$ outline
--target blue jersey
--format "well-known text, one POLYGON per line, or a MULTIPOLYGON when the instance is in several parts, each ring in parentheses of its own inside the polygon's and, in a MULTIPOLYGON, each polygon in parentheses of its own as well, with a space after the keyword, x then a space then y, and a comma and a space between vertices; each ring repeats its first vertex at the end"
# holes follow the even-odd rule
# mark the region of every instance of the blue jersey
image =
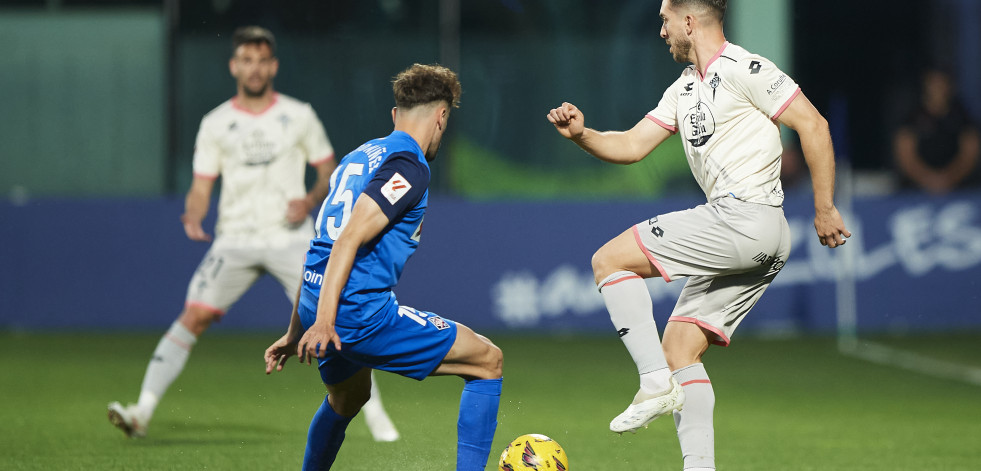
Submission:
MULTIPOLYGON (((430 171, 422 149, 410 135, 401 131, 395 131, 387 137, 376 139, 363 144, 342 159, 331 177, 331 189, 324 201, 316 222, 316 237, 312 240, 305 261, 303 287, 299 303, 315 314, 326 264, 333 245, 349 221, 353 205, 362 194, 373 198, 391 222, 375 239, 358 249, 350 276, 341 294, 338 306, 336 325, 351 327, 357 326, 395 300, 392 291, 402 272, 405 263, 418 247, 424 213, 427 206, 430 171)), ((305 325, 312 324, 313 319, 304 320, 305 325)))

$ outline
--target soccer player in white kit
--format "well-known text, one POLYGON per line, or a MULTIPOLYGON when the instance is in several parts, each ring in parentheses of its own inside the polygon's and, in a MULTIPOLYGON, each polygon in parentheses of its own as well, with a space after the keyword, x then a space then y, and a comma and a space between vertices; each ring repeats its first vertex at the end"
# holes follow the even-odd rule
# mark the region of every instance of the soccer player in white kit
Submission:
MULTIPOLYGON (((183 311, 157 345, 144 377, 138 402, 124 406, 116 401, 108 405, 109 420, 131 437, 142 437, 162 396, 181 372, 193 345, 209 326, 220 318, 265 272, 271 275, 281 284, 291 300, 298 291, 302 281, 303 259, 314 233, 310 210, 318 208, 329 190, 330 176, 336 166, 334 151, 318 117, 310 105, 274 91, 272 82, 278 70, 274 35, 264 28, 253 26, 236 29, 232 39, 234 50, 228 66, 237 83, 237 94, 204 116, 197 136, 193 164, 194 175, 181 219, 188 239, 208 242, 212 239, 202 228, 216 178, 223 177, 214 241, 190 282, 183 311), (317 181, 307 193, 304 182, 306 163, 316 169, 317 181)), ((396 441, 399 435, 380 402, 376 387, 372 389, 372 399, 364 408, 366 420, 375 440, 396 441)))
POLYGON ((715 470, 713 414, 715 395, 701 358, 711 344, 728 345, 732 333, 780 270, 790 251, 789 229, 782 208, 780 123, 797 131, 812 178, 816 217, 813 221, 820 243, 832 248, 842 245, 850 234, 834 204, 834 155, 828 124, 793 81, 770 61, 726 41, 722 26, 727 0, 663 0, 659 13, 663 22, 660 33, 677 63, 691 63, 664 93, 660 103, 632 128, 622 132, 598 132, 584 126, 584 114, 569 102, 549 111, 548 118, 560 134, 601 160, 626 165, 640 160, 674 133, 679 133, 693 174, 709 202, 688 210, 659 215, 630 228, 601 247, 592 258, 594 276, 619 336, 639 369, 640 389, 627 409, 611 421, 610 428, 613 432, 635 431, 660 416, 673 412, 686 471, 715 470), (660 277, 667 281, 689 277, 664 331, 662 346, 652 315, 652 303, 644 278, 660 277))

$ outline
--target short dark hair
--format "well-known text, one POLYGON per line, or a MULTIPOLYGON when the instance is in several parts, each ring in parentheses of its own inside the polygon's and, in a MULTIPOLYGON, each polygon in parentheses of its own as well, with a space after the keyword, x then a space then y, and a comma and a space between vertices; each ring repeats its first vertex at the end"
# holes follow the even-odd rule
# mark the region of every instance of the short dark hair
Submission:
POLYGON ((672 7, 702 7, 706 8, 713 13, 716 18, 720 23, 723 21, 727 7, 727 0, 670 0, 672 7))
POLYGON ((424 65, 416 63, 401 72, 393 78, 393 90, 396 106, 405 109, 410 109, 416 106, 442 101, 458 109, 462 88, 456 73, 440 64, 424 65))
POLYGON ((274 35, 268 29, 258 26, 244 26, 236 29, 232 35, 233 53, 240 46, 246 44, 267 44, 275 57, 276 49, 276 43, 274 35))

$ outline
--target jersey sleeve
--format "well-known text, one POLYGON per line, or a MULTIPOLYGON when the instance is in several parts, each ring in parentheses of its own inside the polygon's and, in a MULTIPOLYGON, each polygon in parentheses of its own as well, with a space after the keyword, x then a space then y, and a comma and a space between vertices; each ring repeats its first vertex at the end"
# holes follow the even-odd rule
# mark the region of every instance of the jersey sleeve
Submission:
POLYGON ((667 130, 673 133, 677 132, 678 128, 677 116, 678 98, 679 94, 684 85, 685 77, 684 72, 679 78, 666 89, 656 108, 647 113, 645 117, 667 130))
POLYGON ((383 162, 365 188, 362 193, 374 199, 390 221, 394 219, 416 204, 426 192, 430 179, 429 169, 419 161, 415 155, 408 153, 395 153, 383 162))
POLYGON ((331 159, 334 157, 334 151, 332 146, 321 122, 311 106, 307 105, 308 114, 307 123, 307 131, 302 139, 302 144, 306 152, 307 162, 313 166, 331 159))
POLYGON ((737 69, 734 75, 734 86, 755 106, 766 114, 775 121, 799 93, 800 89, 797 83, 768 60, 759 56, 750 56, 736 63, 737 69))
POLYGON ((192 166, 194 176, 214 179, 217 178, 221 171, 221 149, 208 123, 208 119, 203 119, 196 138, 192 166))

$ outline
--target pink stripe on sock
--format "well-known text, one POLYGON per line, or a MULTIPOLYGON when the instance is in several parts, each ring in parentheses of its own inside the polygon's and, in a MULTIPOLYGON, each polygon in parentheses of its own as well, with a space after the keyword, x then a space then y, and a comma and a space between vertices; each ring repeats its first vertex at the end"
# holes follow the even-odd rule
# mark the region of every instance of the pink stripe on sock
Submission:
POLYGON ((604 288, 608 286, 614 285, 620 282, 632 279, 640 279, 642 278, 638 275, 627 275, 629 276, 624 276, 611 281, 606 283, 602 286, 604 288))
POLYGON ((711 384, 711 381, 708 379, 695 379, 697 380, 693 380, 685 382, 681 384, 682 387, 698 383, 711 384))
POLYGON ((172 335, 168 333, 164 335, 166 336, 165 337, 172 342, 182 348, 189 351, 191 350, 191 348, 188 344, 184 342, 172 335))

